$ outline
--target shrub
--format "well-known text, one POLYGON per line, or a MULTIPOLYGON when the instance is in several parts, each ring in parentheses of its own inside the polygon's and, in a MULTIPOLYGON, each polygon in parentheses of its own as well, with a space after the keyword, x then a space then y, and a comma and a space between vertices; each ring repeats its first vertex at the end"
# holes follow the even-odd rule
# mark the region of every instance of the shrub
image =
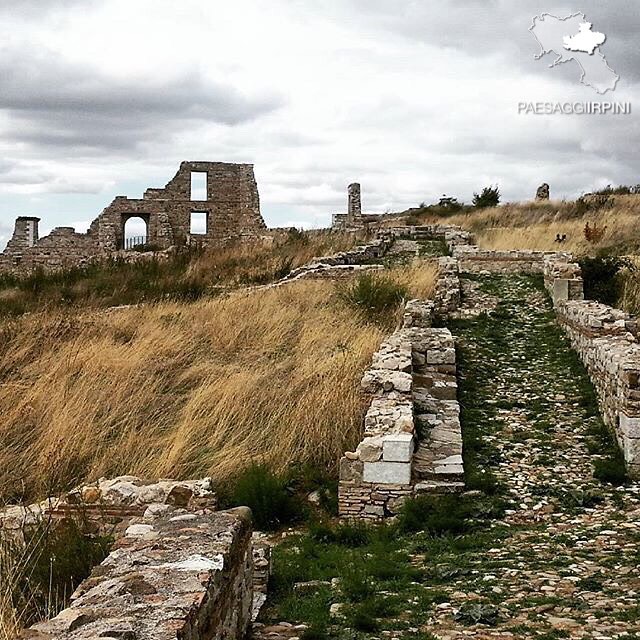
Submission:
POLYGON ((607 187, 593 191, 593 195, 631 195, 640 194, 640 185, 629 186, 625 185, 621 185, 617 186, 607 185, 607 187))
POLYGON ((583 232, 585 239, 591 244, 596 244, 600 243, 603 239, 605 235, 607 228, 606 226, 599 227, 595 222, 591 227, 588 221, 585 225, 583 232))
POLYGON ((615 205, 615 199, 610 194, 604 193, 595 193, 582 196, 576 200, 574 216, 581 217, 591 212, 595 212, 610 209, 615 205))
POLYGON ((498 185, 492 186, 484 187, 481 193, 474 193, 472 203, 477 208, 481 208, 496 207, 500 202, 501 196, 498 185))
POLYGON ((438 206, 439 207, 449 213, 453 213, 458 212, 464 207, 463 203, 460 203, 457 198, 444 195, 439 201, 438 206))
POLYGON ((457 496, 435 496, 423 495, 405 502, 398 519, 398 526, 404 532, 425 531, 432 535, 455 534, 462 534, 469 528, 468 523, 469 510, 467 502, 457 496))
POLYGON ((338 293, 341 299, 358 310, 368 319, 378 321, 385 315, 396 310, 397 308, 407 296, 407 288, 386 277, 364 272, 353 282, 339 288, 338 293))
POLYGON ((601 481, 617 486, 624 485, 628 479, 625 463, 621 453, 617 451, 617 455, 594 461, 594 477, 601 481))
POLYGON ((231 487, 223 487, 221 493, 221 501, 226 508, 241 506, 246 506, 252 509, 254 528, 266 531, 274 531, 286 524, 298 521, 305 516, 305 507, 293 493, 287 479, 273 473, 264 465, 254 464, 245 471, 235 482, 231 487))
POLYGON ((622 296, 624 284, 621 272, 625 269, 635 269, 628 259, 610 256, 608 257, 584 257, 579 262, 583 276, 585 297, 614 307, 622 296))

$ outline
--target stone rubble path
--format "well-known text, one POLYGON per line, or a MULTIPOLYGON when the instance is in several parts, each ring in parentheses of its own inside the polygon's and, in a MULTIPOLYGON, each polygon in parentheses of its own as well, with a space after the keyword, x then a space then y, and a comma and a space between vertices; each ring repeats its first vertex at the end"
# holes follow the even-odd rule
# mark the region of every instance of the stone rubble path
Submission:
POLYGON ((579 380, 567 360, 568 347, 559 335, 548 298, 533 278, 512 276, 465 280, 463 290, 467 293, 460 316, 468 318, 478 311, 485 311, 492 294, 502 302, 493 316, 482 326, 482 316, 453 327, 463 357, 462 374, 475 377, 474 393, 459 400, 471 404, 485 443, 489 446, 494 472, 512 502, 502 522, 495 523, 510 532, 503 542, 467 566, 461 578, 439 587, 451 594, 450 601, 440 604, 427 630, 443 640, 458 638, 574 638, 599 640, 640 637, 640 605, 637 598, 640 591, 640 492, 637 484, 617 488, 593 479, 594 453, 589 452, 588 428, 600 419, 585 410, 585 379, 579 380), (453 620, 455 611, 473 601, 494 603, 500 614, 496 626, 466 626, 453 620), (499 322, 500 350, 487 336, 499 322), (478 309, 478 290, 483 283, 487 284, 478 309))
MULTIPOLYGON (((462 278, 463 306, 449 324, 459 349, 459 400, 463 410, 463 428, 476 434, 480 444, 476 454, 464 453, 476 456, 476 470, 491 470, 508 505, 504 515, 465 537, 472 538, 450 552, 439 552, 437 539, 424 546, 420 534, 403 542, 414 566, 424 572, 426 579, 414 585, 416 597, 407 599, 404 630, 401 619, 385 621, 384 630, 364 634, 336 626, 326 638, 383 640, 397 638, 460 640, 468 638, 502 640, 570 638, 584 640, 640 640, 640 488, 636 483, 618 487, 594 479, 594 462, 603 457, 601 448, 594 448, 592 433, 601 427, 588 380, 557 324, 548 298, 538 278, 524 276, 477 276, 462 278), (411 620, 413 629, 407 632, 406 620, 411 620)), ((275 640, 305 637, 304 626, 282 623, 255 625, 255 638, 275 640)))

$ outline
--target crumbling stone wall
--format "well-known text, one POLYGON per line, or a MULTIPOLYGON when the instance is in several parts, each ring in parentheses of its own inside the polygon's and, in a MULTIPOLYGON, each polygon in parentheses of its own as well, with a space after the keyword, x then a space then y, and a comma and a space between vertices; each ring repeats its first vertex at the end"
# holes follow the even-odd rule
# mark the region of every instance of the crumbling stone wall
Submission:
POLYGON ((332 227, 336 229, 347 230, 359 229, 365 226, 367 222, 376 221, 380 216, 362 216, 361 185, 358 183, 353 183, 348 185, 347 192, 348 199, 347 206, 347 213, 340 213, 332 215, 332 227))
POLYGON ((79 234, 68 228, 55 229, 47 238, 37 239, 37 218, 18 218, 13 236, 0 258, 0 270, 24 273, 39 267, 52 270, 63 267, 79 265, 115 254, 125 248, 125 224, 130 218, 141 217, 147 225, 146 243, 162 250, 175 245, 193 244, 204 245, 230 239, 257 238, 266 227, 260 212, 259 195, 252 165, 208 162, 183 162, 175 176, 161 189, 147 189, 142 199, 130 199, 120 195, 94 220, 86 234, 79 234), (206 174, 207 186, 206 200, 191 200, 191 172, 206 174), (207 230, 203 233, 192 233, 191 218, 193 213, 205 214, 207 230), (28 226, 36 224, 35 241, 30 243, 28 226))
POLYGON ((248 508, 219 512, 207 509, 184 513, 171 508, 154 510, 149 506, 140 521, 130 525, 111 553, 73 595, 71 606, 50 620, 34 625, 25 637, 41 640, 87 640, 97 638, 129 638, 139 640, 174 640, 178 638, 205 640, 216 638, 244 639, 251 621, 252 593, 251 517, 248 508))
MULTIPOLYGON (((339 513, 342 518, 378 521, 397 514, 406 498, 421 492, 457 491, 463 488, 462 440, 457 399, 455 352, 453 337, 447 329, 431 328, 431 321, 435 312, 456 297, 445 293, 441 283, 436 301, 411 300, 406 304, 402 327, 387 339, 373 357, 371 368, 363 376, 362 389, 371 399, 364 423, 363 439, 354 452, 347 452, 340 462, 339 513), (418 440, 418 425, 425 438, 418 440)), ((451 274, 446 271, 440 275, 444 281, 451 283, 451 274)))
POLYGON ((485 272, 501 274, 544 274, 545 264, 549 259, 563 259, 569 262, 572 258, 571 253, 549 252, 522 250, 498 251, 484 250, 474 245, 461 245, 453 248, 452 253, 459 261, 459 268, 462 273, 478 274, 485 272))
POLYGON ((536 192, 536 196, 535 197, 536 201, 546 201, 550 199, 550 187, 548 183, 544 183, 539 186, 536 192))
POLYGON ((68 608, 52 619, 35 625, 21 636, 34 640, 108 638, 127 638, 135 640, 238 638, 243 638, 265 599, 271 564, 269 540, 262 534, 251 532, 251 513, 245 508, 219 512, 211 479, 187 481, 164 480, 149 482, 133 476, 122 476, 81 486, 66 494, 27 506, 11 506, 0 510, 0 528, 4 534, 19 539, 42 521, 75 520, 90 534, 114 535, 116 543, 110 554, 77 589, 68 608))
POLYGON ((348 201, 347 224, 351 226, 360 226, 362 218, 361 191, 361 185, 358 183, 351 183, 348 188, 348 201))
POLYGON ((596 390, 603 419, 615 435, 624 456, 630 475, 640 478, 640 345, 637 338, 638 329, 636 320, 624 312, 596 302, 575 300, 557 300, 556 307, 559 322, 564 328, 574 348, 585 365, 596 390))
POLYGON ((584 286, 580 266, 559 254, 550 258, 546 259, 544 266, 544 280, 545 286, 551 297, 555 306, 559 301, 574 300, 584 300, 584 286))

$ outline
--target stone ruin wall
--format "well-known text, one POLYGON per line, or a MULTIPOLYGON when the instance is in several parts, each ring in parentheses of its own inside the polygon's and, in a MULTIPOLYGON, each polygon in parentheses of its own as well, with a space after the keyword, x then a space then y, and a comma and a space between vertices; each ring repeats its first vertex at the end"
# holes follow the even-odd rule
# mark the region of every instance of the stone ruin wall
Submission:
POLYGON ((376 521, 395 515, 406 497, 423 492, 457 491, 463 489, 462 445, 456 389, 455 348, 451 334, 447 330, 431 328, 432 319, 454 313, 462 301, 459 273, 482 274, 541 274, 557 312, 559 320, 584 363, 596 389, 605 421, 615 433, 631 475, 640 475, 640 345, 635 321, 622 311, 584 300, 582 273, 569 252, 515 251, 490 251, 476 247, 469 232, 446 224, 385 230, 389 237, 442 239, 447 245, 452 257, 439 258, 439 272, 434 301, 411 301, 406 306, 403 326, 381 345, 362 381, 362 388, 371 398, 363 429, 363 439, 355 452, 347 452, 340 462, 339 509, 341 517, 376 521), (416 437, 420 420, 424 420, 431 436, 420 443, 416 437), (426 388, 419 388, 426 378, 426 388))
POLYGON ((40 268, 52 270, 77 266, 118 254, 125 248, 124 228, 127 220, 134 217, 141 217, 147 225, 146 243, 161 250, 174 246, 193 244, 203 245, 235 239, 257 238, 267 229, 260 212, 260 203, 253 165, 205 162, 183 162, 173 179, 162 189, 148 188, 142 199, 130 199, 120 195, 94 220, 86 234, 76 233, 72 228, 60 227, 44 238, 38 239, 38 218, 22 217, 17 219, 13 237, 0 255, 0 270, 21 274, 40 268), (191 173, 206 173, 207 200, 191 200, 191 173), (207 226, 206 233, 191 234, 191 213, 206 213, 207 226), (35 224, 35 234, 29 230, 35 224))
POLYGON ((86 640, 98 638, 125 638, 129 640, 173 640, 177 637, 204 640, 215 638, 243 639, 264 600, 270 571, 270 549, 262 537, 252 534, 250 511, 246 508, 218 511, 210 479, 180 482, 165 480, 152 484, 129 475, 84 486, 58 498, 52 498, 28 507, 9 507, 0 512, 0 526, 5 534, 20 536, 38 521, 55 522, 73 519, 89 532, 115 535, 116 541, 109 555, 78 588, 72 596, 70 606, 52 619, 36 624, 22 633, 21 638, 33 640, 86 640))
POLYGON ((640 344, 638 340, 638 327, 636 319, 622 311, 603 304, 583 299, 580 269, 577 264, 548 262, 545 283, 553 300, 559 322, 567 334, 572 346, 584 364, 595 388, 601 413, 605 423, 614 434, 622 452, 631 477, 640 477, 640 344))
POLYGON ((435 301, 411 300, 405 306, 402 327, 386 340, 374 355, 371 367, 364 374, 361 385, 363 391, 371 400, 364 422, 363 437, 355 452, 347 452, 340 461, 339 482, 339 514, 341 518, 379 521, 397 514, 406 498, 420 493, 456 491, 463 489, 462 442, 457 395, 455 347, 452 335, 447 329, 431 328, 432 318, 453 309, 460 299, 460 287, 456 264, 448 258, 440 258, 435 301), (419 433, 429 432, 422 440, 418 440, 419 433))

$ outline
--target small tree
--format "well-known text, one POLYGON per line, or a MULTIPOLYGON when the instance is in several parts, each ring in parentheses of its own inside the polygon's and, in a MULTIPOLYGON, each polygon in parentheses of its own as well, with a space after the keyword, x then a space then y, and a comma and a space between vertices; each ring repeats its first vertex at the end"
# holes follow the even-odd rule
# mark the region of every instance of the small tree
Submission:
POLYGON ((478 208, 494 207, 499 204, 501 196, 498 185, 494 186, 490 186, 483 188, 481 194, 475 193, 472 201, 474 206, 478 208))

